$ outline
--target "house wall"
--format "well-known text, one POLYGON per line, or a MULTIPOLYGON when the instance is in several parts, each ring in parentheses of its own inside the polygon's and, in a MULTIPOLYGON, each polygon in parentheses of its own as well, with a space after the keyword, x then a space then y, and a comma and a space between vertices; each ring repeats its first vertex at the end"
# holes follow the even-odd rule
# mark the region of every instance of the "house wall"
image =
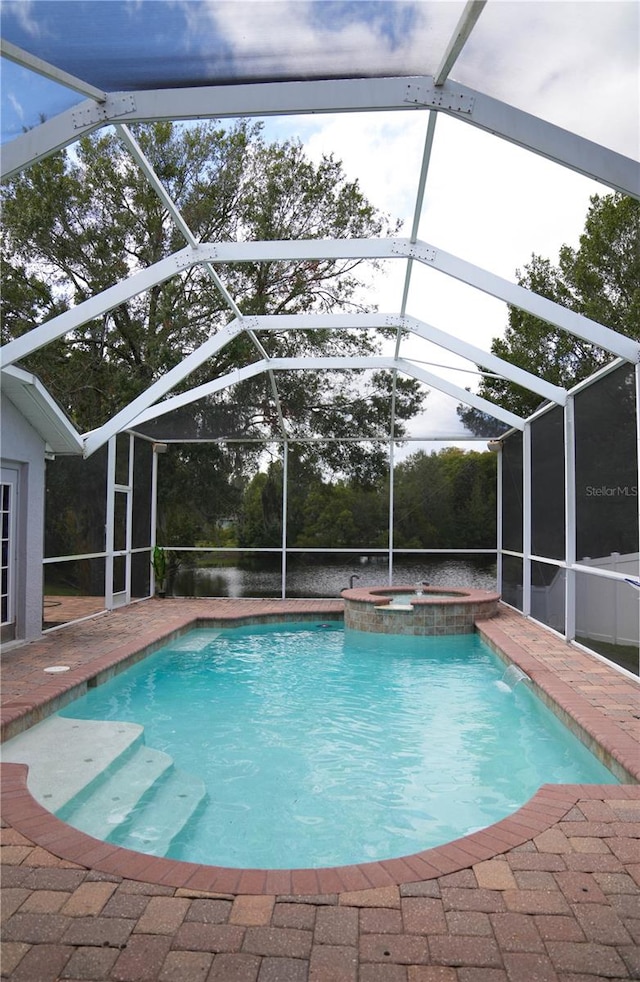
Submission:
POLYGON ((2 468, 18 471, 18 484, 16 510, 16 562, 15 595, 16 639, 31 640, 42 634, 44 521, 45 487, 45 444, 43 439, 18 411, 12 402, 3 393, 1 400, 2 424, 2 468))

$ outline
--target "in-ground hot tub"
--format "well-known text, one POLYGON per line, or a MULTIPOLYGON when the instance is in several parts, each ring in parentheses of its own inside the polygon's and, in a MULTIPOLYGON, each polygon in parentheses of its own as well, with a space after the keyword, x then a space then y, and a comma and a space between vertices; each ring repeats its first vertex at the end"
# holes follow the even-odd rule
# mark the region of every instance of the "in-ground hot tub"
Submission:
POLYGON ((473 633, 476 620, 486 620, 496 615, 500 595, 496 592, 467 588, 451 588, 425 587, 419 592, 408 586, 391 587, 362 587, 343 590, 341 594, 345 604, 344 615, 345 628, 361 631, 390 634, 423 635, 437 635, 473 633))

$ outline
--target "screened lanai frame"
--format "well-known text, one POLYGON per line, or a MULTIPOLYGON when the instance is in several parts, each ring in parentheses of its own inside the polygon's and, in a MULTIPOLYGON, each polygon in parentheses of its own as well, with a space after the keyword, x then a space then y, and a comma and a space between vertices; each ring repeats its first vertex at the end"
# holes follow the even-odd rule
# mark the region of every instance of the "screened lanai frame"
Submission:
MULTIPOLYGON (((103 126, 114 126, 165 205, 187 244, 184 249, 9 342, 2 350, 2 364, 6 367, 165 279, 197 264, 205 268, 229 305, 230 323, 101 427, 83 437, 86 457, 109 445, 106 572, 124 556, 130 563, 131 542, 116 550, 113 543, 114 495, 126 495, 129 508, 133 494, 132 485, 115 483, 115 438, 184 403, 238 382, 240 373, 172 398, 171 390, 236 335, 245 331, 253 339, 259 359, 239 372, 268 374, 277 404, 277 372, 287 370, 381 369, 414 378, 492 416, 505 426, 523 434, 525 461, 529 461, 532 420, 522 420, 403 356, 404 338, 413 334, 537 393, 543 402, 562 409, 566 438, 566 536, 564 560, 553 559, 566 571, 564 636, 575 639, 575 579, 578 573, 622 582, 624 574, 580 566, 575 553, 575 469, 572 413, 575 395, 518 369, 509 363, 408 313, 409 284, 417 263, 539 317, 609 352, 613 357, 634 367, 636 396, 636 473, 640 428, 640 343, 609 329, 418 238, 437 115, 449 115, 634 197, 640 197, 640 169, 636 161, 451 79, 451 74, 485 7, 485 2, 467 2, 430 75, 405 75, 397 65, 383 75, 371 67, 359 77, 346 77, 345 64, 328 70, 320 64, 306 78, 273 70, 267 77, 190 78, 186 86, 150 87, 112 72, 119 88, 105 89, 72 72, 73 58, 55 64, 42 58, 37 40, 29 50, 4 39, 1 54, 16 66, 54 83, 74 96, 67 108, 3 145, 2 172, 4 179, 103 126), (418 177, 413 225, 409 237, 378 240, 198 243, 140 149, 129 125, 159 119, 231 118, 381 110, 423 112, 427 119, 423 161, 418 177), (301 261, 341 257, 401 261, 406 267, 404 290, 397 312, 361 315, 309 315, 292 319, 298 327, 394 328, 397 338, 394 356, 363 359, 270 359, 257 335, 283 327, 284 319, 244 317, 215 270, 220 263, 288 260, 301 261)), ((531 564, 541 559, 531 549, 530 469, 523 468, 522 611, 531 617, 531 564)), ((106 607, 131 599, 127 589, 114 592, 107 575, 106 607)), ((504 549, 499 530, 499 570, 514 550, 504 549)), ((500 515, 502 519, 505 492, 500 481, 500 515)), ((155 526, 151 521, 150 546, 154 544, 155 526)), ((393 415, 388 439, 393 443, 393 415)))

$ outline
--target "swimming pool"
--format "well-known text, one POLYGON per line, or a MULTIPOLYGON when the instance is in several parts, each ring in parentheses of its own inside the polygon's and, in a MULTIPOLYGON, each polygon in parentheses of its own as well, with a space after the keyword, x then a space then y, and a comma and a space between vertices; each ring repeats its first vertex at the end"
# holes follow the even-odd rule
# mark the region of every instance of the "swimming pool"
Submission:
MULTIPOLYGON (((275 868, 333 866, 404 855, 442 843, 492 823, 519 808, 542 783, 615 783, 615 777, 520 683, 512 690, 502 683, 505 667, 475 634, 443 638, 375 636, 349 633, 334 625, 282 625, 192 632, 70 705, 59 715, 69 720, 98 719, 144 726, 144 758, 165 753, 191 782, 202 779, 207 787, 186 823, 160 851, 152 806, 172 768, 166 766, 159 787, 147 787, 132 814, 125 814, 126 790, 109 785, 113 811, 108 840, 130 848, 204 863, 238 867, 275 868)), ((95 830, 76 820, 78 814, 92 812, 82 791, 59 814, 93 835, 95 830)), ((85 759, 91 759, 91 748, 82 746, 85 759)))

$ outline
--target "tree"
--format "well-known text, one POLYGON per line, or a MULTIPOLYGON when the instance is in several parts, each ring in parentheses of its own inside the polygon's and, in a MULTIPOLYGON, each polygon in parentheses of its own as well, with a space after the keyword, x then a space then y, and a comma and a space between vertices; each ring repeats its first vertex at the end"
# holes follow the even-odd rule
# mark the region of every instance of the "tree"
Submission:
MULTIPOLYGON (((387 544, 388 507, 387 477, 378 477, 374 483, 367 485, 355 474, 348 480, 325 477, 318 465, 292 447, 288 452, 287 513, 287 545, 298 548, 346 548, 387 544)), ((247 485, 242 504, 239 526, 239 545, 247 547, 279 547, 282 540, 283 467, 280 460, 271 463, 265 472, 258 472, 247 485)))
POLYGON ((251 548, 280 548, 282 540, 282 466, 279 461, 270 465, 266 472, 260 471, 254 476, 248 485, 245 493, 239 529, 239 545, 251 548))
POLYGON ((396 467, 394 502, 394 541, 397 548, 491 548, 495 546, 496 524, 496 456, 488 452, 480 453, 452 447, 429 454, 419 450, 396 467))
MULTIPOLYGON (((560 250, 558 265, 554 266, 549 259, 534 255, 522 274, 517 270, 518 284, 630 337, 640 338, 640 202, 617 193, 603 196, 593 195, 577 250, 565 244, 560 250)), ((610 354, 517 308, 510 307, 508 326, 503 337, 493 340, 491 351, 506 360, 552 383, 569 388, 612 360, 610 354)), ((479 389, 479 394, 524 417, 530 415, 540 404, 540 396, 501 378, 485 377, 479 389)), ((458 413, 467 426, 479 435, 497 432, 495 423, 487 430, 487 417, 471 408, 460 407, 458 413)))
MULTIPOLYGON (((5 341, 182 248, 185 243, 164 206, 114 132, 83 138, 73 150, 47 158, 13 180, 3 191, 5 288, 2 300, 5 341)), ((357 183, 348 181, 339 162, 328 156, 312 165, 299 142, 265 143, 259 126, 242 122, 228 127, 212 123, 185 127, 163 122, 137 128, 136 136, 149 161, 199 241, 373 237, 391 233, 397 228, 365 199, 357 183)), ((99 426, 231 319, 229 306, 205 269, 198 265, 154 287, 28 358, 27 367, 36 372, 82 430, 99 426)), ((217 267, 218 274, 244 315, 368 310, 358 261, 321 259, 315 262, 241 263, 217 267)), ((365 437, 377 423, 388 391, 381 375, 363 391, 358 374, 345 372, 312 376, 299 372, 278 375, 281 409, 293 431, 329 425, 310 409, 323 401, 323 414, 333 401, 351 406, 365 437), (372 399, 381 403, 368 424, 372 399)), ((307 331, 299 330, 243 333, 188 378, 184 388, 208 381, 256 359, 260 347, 271 356, 368 354, 376 351, 381 337, 355 331, 307 331)), ((209 403, 214 413, 220 404, 232 404, 235 433, 268 436, 278 431, 280 417, 267 376, 244 381, 209 403)), ((402 384, 397 408, 400 424, 420 408, 417 383, 402 384)))

